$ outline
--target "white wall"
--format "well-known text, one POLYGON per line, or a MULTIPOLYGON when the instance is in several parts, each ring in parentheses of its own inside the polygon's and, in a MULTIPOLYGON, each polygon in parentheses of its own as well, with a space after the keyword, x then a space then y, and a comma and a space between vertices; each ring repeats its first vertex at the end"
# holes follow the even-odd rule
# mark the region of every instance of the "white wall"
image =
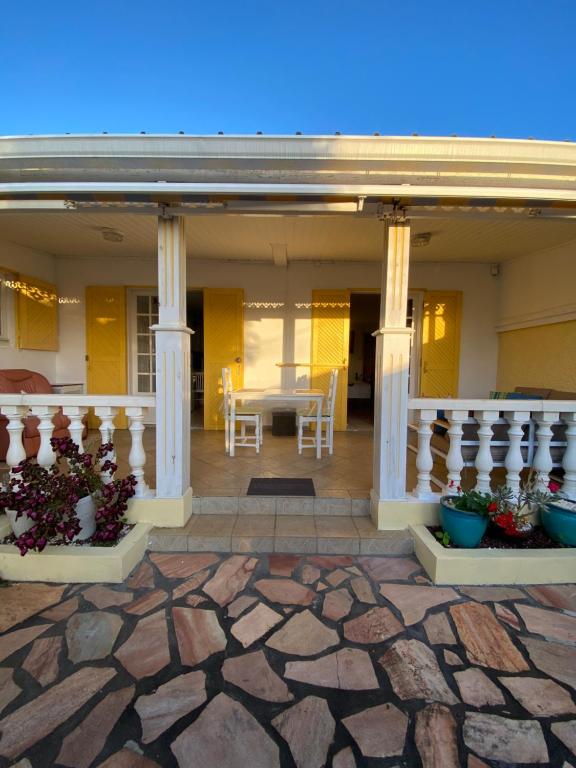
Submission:
MULTIPOLYGON (((16 345, 16 295, 10 297, 11 301, 9 329, 10 343, 0 345, 0 369, 17 368, 30 369, 41 373, 51 382, 56 382, 56 368, 57 352, 50 352, 18 349, 16 345)), ((54 256, 9 242, 0 242, 0 268, 53 283, 57 282, 56 260, 54 256)))
MULTIPOLYGON (((188 288, 239 287, 244 289, 247 306, 245 310, 245 386, 290 385, 296 381, 303 386, 306 382, 306 369, 281 369, 275 365, 279 362, 308 362, 310 358, 310 311, 309 306, 312 289, 380 289, 380 265, 359 263, 292 263, 286 268, 251 263, 196 261, 189 258, 187 276, 188 288), (249 305, 280 302, 282 307, 270 308, 249 305)), ((497 339, 495 331, 497 308, 498 281, 490 276, 488 265, 447 263, 439 264, 412 264, 410 276, 410 289, 463 290, 463 311, 460 395, 467 397, 485 396, 496 385, 497 339)), ((85 345, 84 290, 86 285, 103 285, 156 286, 156 260, 110 259, 103 260, 60 258, 57 262, 59 294, 80 302, 60 305, 60 351, 57 364, 57 374, 61 381, 85 381, 85 345)))

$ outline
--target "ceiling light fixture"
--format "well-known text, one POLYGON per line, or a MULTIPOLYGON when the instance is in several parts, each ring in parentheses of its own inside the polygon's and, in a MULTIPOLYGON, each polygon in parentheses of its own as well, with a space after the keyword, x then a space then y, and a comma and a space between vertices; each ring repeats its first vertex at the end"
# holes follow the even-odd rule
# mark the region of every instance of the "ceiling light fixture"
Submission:
POLYGON ((424 232, 422 233, 418 233, 413 235, 411 239, 411 245, 416 248, 420 247, 424 247, 430 244, 431 236, 431 232, 424 232))
POLYGON ((124 234, 119 231, 112 228, 103 227, 99 229, 104 240, 111 242, 122 242, 124 238, 124 234))

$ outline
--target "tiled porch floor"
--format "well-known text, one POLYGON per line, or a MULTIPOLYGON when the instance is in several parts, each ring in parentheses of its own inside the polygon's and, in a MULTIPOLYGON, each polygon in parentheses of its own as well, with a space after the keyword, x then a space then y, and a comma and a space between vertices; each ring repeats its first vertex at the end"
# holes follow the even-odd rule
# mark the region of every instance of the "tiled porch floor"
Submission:
POLYGON ((567 768, 576 764, 576 587, 433 588, 411 557, 261 555, 151 554, 122 586, 88 586, 28 584, 3 585, 0 607, 0 766, 26 768, 301 768, 400 768, 485 768, 536 764, 553 768, 567 768))

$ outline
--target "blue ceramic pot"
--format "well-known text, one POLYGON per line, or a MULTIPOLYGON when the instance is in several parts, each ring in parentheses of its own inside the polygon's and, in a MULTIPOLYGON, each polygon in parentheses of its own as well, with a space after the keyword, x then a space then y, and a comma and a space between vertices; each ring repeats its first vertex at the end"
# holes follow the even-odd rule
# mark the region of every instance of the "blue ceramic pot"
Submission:
POLYGON ((541 522, 550 537, 557 542, 569 546, 576 547, 576 512, 566 509, 551 502, 546 509, 541 511, 541 522))
POLYGON ((444 531, 448 533, 452 542, 458 547, 471 548, 477 547, 481 540, 486 530, 488 523, 488 516, 479 515, 474 513, 457 510, 445 503, 454 497, 446 496, 441 498, 440 507, 440 520, 444 531))

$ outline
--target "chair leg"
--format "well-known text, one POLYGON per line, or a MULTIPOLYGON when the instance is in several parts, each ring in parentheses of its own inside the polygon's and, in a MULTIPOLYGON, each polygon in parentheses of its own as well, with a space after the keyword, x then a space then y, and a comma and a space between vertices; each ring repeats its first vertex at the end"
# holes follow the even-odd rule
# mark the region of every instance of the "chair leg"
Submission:
POLYGON ((302 422, 299 418, 298 422, 297 439, 298 454, 302 454, 302 422))
POLYGON ((259 454, 260 452, 260 446, 261 424, 261 419, 260 415, 257 415, 255 425, 255 435, 256 453, 259 454))
POLYGON ((332 455, 333 453, 333 422, 330 422, 327 426, 328 438, 328 442, 329 454, 332 455))
POLYGON ((225 418, 225 452, 227 455, 230 451, 230 421, 226 416, 225 418))

